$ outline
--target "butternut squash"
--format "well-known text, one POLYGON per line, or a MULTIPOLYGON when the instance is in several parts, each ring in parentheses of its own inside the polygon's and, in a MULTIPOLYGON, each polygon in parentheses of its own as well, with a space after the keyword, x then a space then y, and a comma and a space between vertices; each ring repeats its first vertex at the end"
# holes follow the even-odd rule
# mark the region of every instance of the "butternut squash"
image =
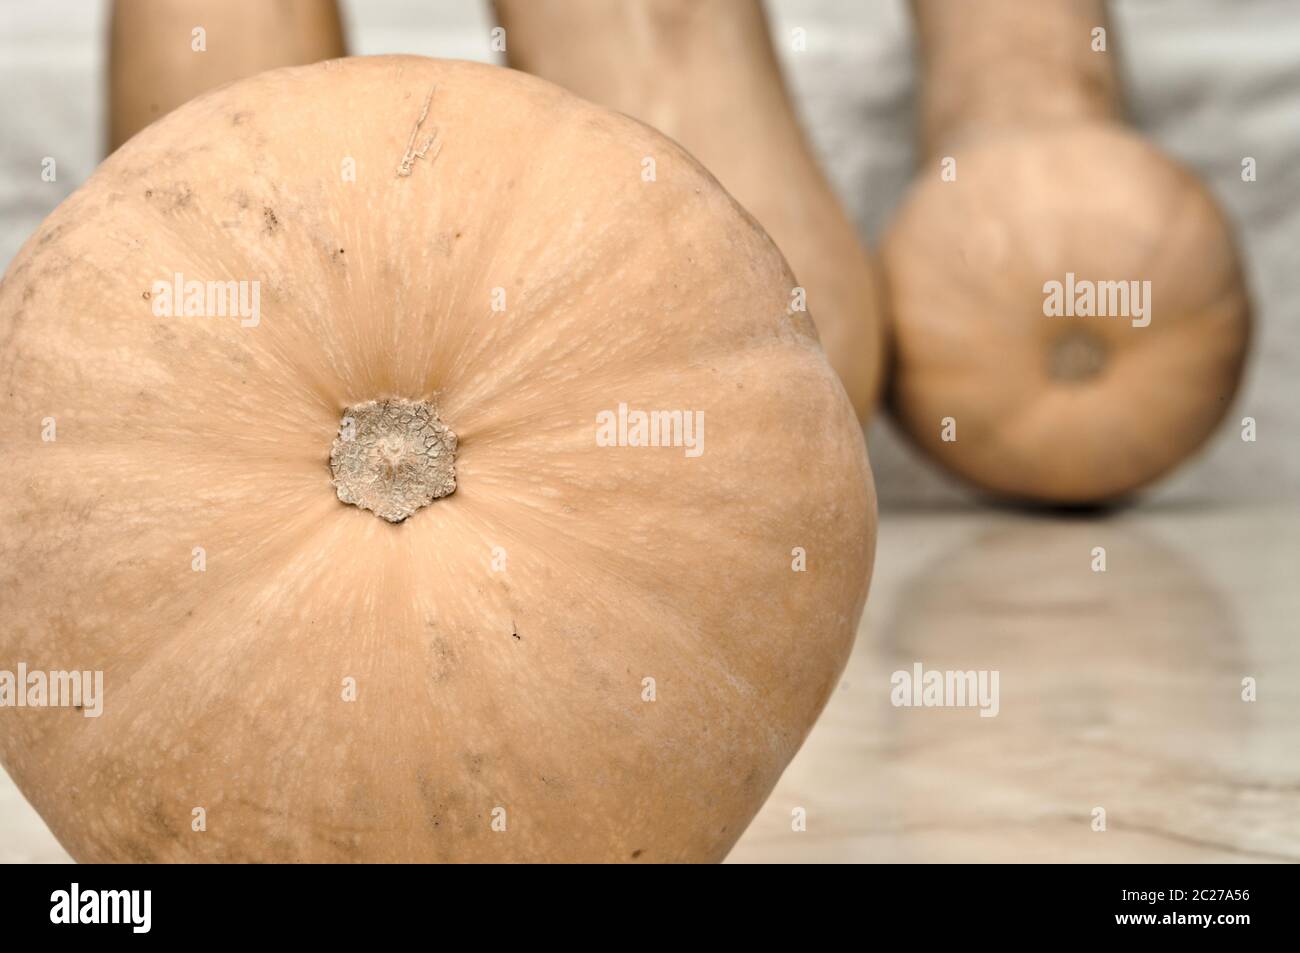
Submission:
POLYGON ((1198 178, 1124 127, 1104 6, 1097 0, 991 0, 979 3, 914 0, 922 63, 921 118, 923 169, 886 236, 883 252, 896 347, 890 405, 901 427, 927 454, 974 485, 1001 496, 1059 504, 1087 504, 1119 499, 1166 474, 1204 443, 1226 412, 1241 379, 1248 340, 1248 299, 1230 225, 1198 178))
POLYGON ((791 263, 828 355, 862 420, 870 417, 880 387, 884 353, 883 322, 877 282, 871 260, 822 173, 802 132, 776 58, 759 0, 622 0, 496 0, 510 65, 554 81, 588 99, 647 122, 684 145, 766 229, 791 263))
POLYGON ((875 509, 861 429, 806 316, 785 310, 793 277, 774 244, 689 154, 651 129, 522 73, 481 65, 396 56, 337 60, 267 72, 189 101, 122 146, 29 240, 0 284, 0 373, 9 399, 0 427, 0 671, 102 671, 103 715, 30 707, 1 709, 0 761, 72 856, 82 861, 700 861, 721 859, 761 805, 837 683, 864 603, 873 554, 875 509), (659 180, 647 188, 637 163, 658 156, 659 180))
POLYGON ((139 130, 191 98, 223 84, 280 66, 301 65, 346 55, 342 22, 334 0, 114 0, 110 16, 109 85, 109 151, 113 151, 139 130))

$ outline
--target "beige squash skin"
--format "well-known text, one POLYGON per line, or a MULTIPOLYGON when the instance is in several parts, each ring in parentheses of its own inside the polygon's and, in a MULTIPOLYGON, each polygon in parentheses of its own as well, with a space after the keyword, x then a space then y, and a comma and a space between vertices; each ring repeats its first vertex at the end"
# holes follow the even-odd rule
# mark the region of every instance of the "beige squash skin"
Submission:
POLYGON ((896 351, 889 406, 903 429, 929 455, 975 486, 1004 497, 1058 504, 1091 504, 1119 499, 1165 475, 1199 448, 1222 420, 1240 383, 1249 337, 1249 303, 1230 225, 1195 176, 1120 125, 1110 54, 1091 53, 1090 30, 1106 22, 1100 4, 1043 2, 1030 17, 1001 0, 979 5, 917 0, 923 59, 923 135, 927 159, 882 244, 896 351), (1069 317, 1044 315, 1045 282, 1066 280, 1067 271, 1089 281, 1151 281, 1151 323, 1137 328, 1128 317, 1069 317), (1074 70, 1047 70, 1056 46, 1083 52, 1074 70), (1066 342, 1084 342, 1085 361, 1064 359, 1066 342), (940 178, 943 157, 955 158, 956 181, 940 178), (945 418, 955 421, 956 441, 943 440, 945 418), (962 36, 981 38, 965 48, 962 36))
POLYGON ((335 0, 114 0, 110 16, 109 59, 109 152, 116 149, 139 130, 195 96, 226 83, 277 67, 308 64, 346 54, 342 23, 335 0), (194 51, 192 31, 200 26, 206 31, 206 50, 194 51))
POLYGON ((718 861, 763 802, 838 682, 865 598, 874 548, 875 504, 860 428, 806 317, 785 311, 790 272, 772 242, 693 159, 654 131, 526 75, 482 65, 381 56, 274 71, 203 96, 164 118, 108 160, 26 243, 0 286, 0 368, 9 410, 0 421, 0 668, 104 670, 106 706, 98 720, 66 709, 0 709, 0 761, 64 846, 82 861, 718 861), (336 499, 327 462, 344 407, 383 395, 433 400, 460 441, 456 492, 394 525, 336 499), (230 318, 157 318, 143 293, 178 270, 188 278, 262 281, 261 323, 246 329, 230 318), (625 401, 634 408, 703 410, 706 449, 597 447, 596 414, 625 401), (436 85, 425 129, 437 126, 442 151, 396 175, 423 102, 436 85), (658 156, 658 182, 641 181, 639 158, 658 156), (56 418, 57 440, 42 442, 43 418, 56 418), (793 549, 807 552, 807 572, 792 572, 793 549), (506 312, 491 310, 493 288, 506 290, 506 312), (190 830, 196 807, 206 809, 206 832, 190 830), (206 572, 192 571, 195 546, 206 550, 206 572), (344 158, 356 160, 355 183, 339 175, 344 158))
POLYGON ((621 0, 495 0, 501 23, 505 26, 509 64, 558 83, 588 99, 647 122, 684 145, 765 228, 787 258, 802 287, 825 350, 863 421, 871 417, 881 385, 885 343, 880 291, 873 264, 813 156, 781 76, 761 4, 754 0, 621 0))

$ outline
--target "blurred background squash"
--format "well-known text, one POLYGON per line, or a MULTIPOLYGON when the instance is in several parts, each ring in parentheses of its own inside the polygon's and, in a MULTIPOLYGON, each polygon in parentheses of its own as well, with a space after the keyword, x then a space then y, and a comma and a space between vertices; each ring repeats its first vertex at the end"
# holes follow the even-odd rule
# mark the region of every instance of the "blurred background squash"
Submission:
POLYGON ((889 405, 902 428, 932 459, 976 486, 1001 496, 1048 503, 1085 504, 1118 499, 1168 473, 1201 446, 1226 414, 1241 379, 1248 338, 1248 300, 1231 228, 1197 177, 1121 125, 1111 38, 1101 2, 1069 0, 962 2, 914 0, 923 70, 920 115, 924 159, 916 183, 886 235, 883 251, 896 350, 889 405), (1121 282, 1128 306, 1120 316, 1047 315, 1049 282, 1068 289, 1076 279, 1082 283, 1121 282))
POLYGON ((885 344, 878 285, 871 259, 818 165, 783 80, 759 0, 622 0, 496 0, 496 10, 506 30, 508 64, 556 82, 581 96, 648 123, 684 145, 766 229, 791 264, 832 365, 836 369, 861 420, 870 418, 881 384, 885 344))
POLYGON ((336 0, 113 0, 110 18, 109 93, 109 152, 113 151, 142 128, 197 95, 221 85, 276 67, 306 64, 346 55, 344 32, 336 0))

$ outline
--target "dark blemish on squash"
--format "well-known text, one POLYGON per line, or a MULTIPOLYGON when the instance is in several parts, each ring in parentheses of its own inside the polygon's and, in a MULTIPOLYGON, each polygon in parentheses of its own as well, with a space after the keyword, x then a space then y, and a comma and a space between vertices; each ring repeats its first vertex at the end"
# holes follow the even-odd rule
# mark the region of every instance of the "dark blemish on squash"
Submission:
POLYGON ((340 261, 340 256, 343 256, 345 253, 344 249, 340 248, 338 250, 332 251, 330 255, 331 261, 338 262, 340 261))
POLYGON ((143 842, 129 838, 122 846, 120 853, 129 862, 134 862, 146 864, 151 862, 156 858, 149 848, 143 842))
POLYGON ((516 641, 520 641, 521 637, 513 620, 512 621, 512 631, 511 635, 516 641))
POLYGON ((635 849, 631 854, 631 859, 637 859, 642 855, 644 851, 643 849, 635 849))
POLYGON ((442 814, 448 812, 451 806, 439 798, 437 789, 433 781, 421 770, 416 776, 417 785, 421 799, 427 806, 426 818, 431 828, 440 828, 442 814))
POLYGON ((156 802, 149 811, 147 817, 152 826, 156 831, 164 836, 175 839, 177 836, 176 832, 172 830, 165 813, 161 802, 156 802))
POLYGON ((462 232, 460 231, 456 231, 454 235, 455 238, 458 239, 462 237, 462 232))
POLYGON ((279 221, 273 209, 268 206, 264 206, 263 211, 263 217, 267 234, 273 234, 279 226, 279 221))
POLYGON ((151 189, 147 189, 144 193, 145 199, 151 199, 153 195, 153 191, 151 189))
MULTIPOLYGON (((446 678, 455 670, 457 661, 455 652, 451 644, 448 640, 435 636, 430 644, 430 659, 429 666, 431 682, 439 682, 446 678)), ((431 629, 434 623, 429 622, 431 629)))
MULTIPOLYGON (((360 835, 354 830, 341 828, 325 834, 320 838, 346 858, 356 858, 360 852, 360 835)), ((300 857, 294 842, 286 838, 279 838, 271 842, 277 863, 292 863, 300 857)))
POLYGON ((38 246, 43 246, 59 237, 65 231, 66 225, 60 224, 43 232, 38 242, 38 246))
POLYGON ((245 111, 241 111, 232 114, 230 118, 231 124, 233 126, 241 126, 249 117, 251 114, 245 111))
POLYGON ((142 294, 142 298, 145 300, 151 300, 151 291, 144 291, 142 294))

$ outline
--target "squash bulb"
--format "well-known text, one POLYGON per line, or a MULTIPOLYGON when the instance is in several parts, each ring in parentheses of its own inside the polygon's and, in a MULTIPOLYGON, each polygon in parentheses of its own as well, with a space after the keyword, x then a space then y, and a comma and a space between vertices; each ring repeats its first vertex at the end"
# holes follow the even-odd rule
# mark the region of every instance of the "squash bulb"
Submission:
POLYGON ((884 251, 896 339, 896 364, 889 399, 899 425, 924 452, 973 485, 1005 497, 1061 504, 1089 504, 1117 499, 1157 479, 1197 450, 1222 418, 1240 382, 1248 338, 1248 299, 1230 228, 1210 195, 1191 173, 1116 124, 1097 122, 968 139, 949 149, 955 176, 923 175, 885 236, 884 251), (943 419, 955 420, 954 432, 943 433, 943 419), (1060 289, 1073 290, 1060 308, 1060 289))
POLYGON ((475 64, 381 55, 265 72, 184 104, 120 147, 23 247, 0 285, 0 374, 10 398, 0 422, 0 547, 0 669, 103 671, 104 717, 30 707, 0 712, 0 763, 74 858, 84 861, 709 861, 722 859, 771 791, 839 680, 866 597, 875 539, 875 503, 860 425, 806 315, 785 313, 793 275, 773 242, 694 159, 659 133, 526 74, 475 64), (178 273, 198 281, 258 281, 261 320, 247 326, 223 314, 154 313, 147 291, 178 273), (711 427, 689 447, 602 445, 597 428, 618 407, 683 409, 711 427), (660 179, 646 188, 636 159, 656 155, 660 179), (791 568, 795 548, 809 553, 807 572, 791 568))

